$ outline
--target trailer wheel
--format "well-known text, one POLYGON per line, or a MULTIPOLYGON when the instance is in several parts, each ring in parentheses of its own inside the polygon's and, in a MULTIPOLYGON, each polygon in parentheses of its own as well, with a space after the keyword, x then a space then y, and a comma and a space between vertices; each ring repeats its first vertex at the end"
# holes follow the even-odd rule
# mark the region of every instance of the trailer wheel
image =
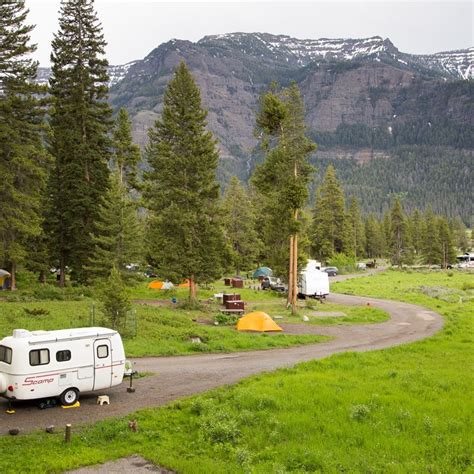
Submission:
POLYGON ((64 391, 60 396, 60 398, 61 404, 66 406, 73 405, 78 401, 79 395, 79 391, 75 388, 69 388, 64 391))

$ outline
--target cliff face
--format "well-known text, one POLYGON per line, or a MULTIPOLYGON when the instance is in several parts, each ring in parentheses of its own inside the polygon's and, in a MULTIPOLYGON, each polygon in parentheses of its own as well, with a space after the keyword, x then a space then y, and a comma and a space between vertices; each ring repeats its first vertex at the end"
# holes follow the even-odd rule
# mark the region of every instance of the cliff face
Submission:
MULTIPOLYGON (((474 149, 474 86, 472 80, 474 73, 474 48, 431 55, 412 55, 401 52, 388 40, 377 36, 363 39, 315 39, 301 40, 282 35, 233 33, 206 37, 195 43, 173 39, 159 46, 143 59, 110 68, 110 99, 114 109, 125 106, 132 117, 134 139, 143 147, 147 141, 147 131, 160 115, 164 90, 179 62, 184 61, 188 64, 201 90, 204 105, 209 111, 208 117, 209 127, 218 138, 221 151, 219 178, 225 182, 232 174, 246 180, 256 163, 255 143, 253 132, 259 97, 273 80, 284 86, 295 80, 303 93, 307 111, 307 125, 319 147, 316 157, 330 156, 334 159, 350 157, 362 162, 378 156, 390 157, 390 147, 401 145, 428 145, 474 149)), ((44 83, 49 79, 49 69, 39 68, 38 81, 44 83)))
MULTIPOLYGON (((347 156, 348 150, 354 156, 359 156, 358 149, 380 148, 380 144, 367 143, 354 138, 354 133, 386 135, 384 143, 397 140, 397 144, 407 144, 407 127, 413 127, 417 130, 424 127, 473 128, 473 90, 471 81, 458 80, 464 74, 471 74, 472 51, 458 52, 453 56, 457 63, 448 64, 449 53, 443 53, 444 67, 439 66, 440 57, 430 61, 428 56, 415 56, 402 53, 388 40, 376 37, 359 40, 297 40, 284 36, 236 33, 202 38, 198 43, 176 40, 160 45, 143 60, 134 62, 113 73, 115 85, 111 89, 111 102, 115 108, 125 106, 132 116, 134 137, 142 146, 146 143, 148 129, 160 114, 164 90, 178 63, 183 60, 188 64, 201 90, 204 105, 209 111, 208 119, 209 127, 219 139, 221 154, 220 178, 225 180, 233 173, 245 179, 253 167, 255 142, 253 131, 259 96, 273 80, 285 86, 294 80, 300 86, 307 108, 307 122, 311 132, 320 143, 320 152, 331 150, 331 156, 347 156), (341 141, 341 132, 349 130, 349 138, 341 141), (337 151, 342 146, 346 148, 342 153, 337 151), (118 76, 124 70, 123 78, 118 76)), ((457 146, 454 136, 452 142, 442 144, 457 146)), ((371 150, 370 155, 375 157, 378 151, 371 150)), ((362 152, 366 161, 368 152, 362 152)))

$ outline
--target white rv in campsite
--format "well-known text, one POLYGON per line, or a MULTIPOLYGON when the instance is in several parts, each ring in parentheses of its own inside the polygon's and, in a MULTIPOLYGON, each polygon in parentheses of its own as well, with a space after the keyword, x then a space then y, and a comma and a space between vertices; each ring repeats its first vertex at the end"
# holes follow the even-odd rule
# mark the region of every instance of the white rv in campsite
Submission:
POLYGON ((306 297, 312 297, 322 299, 326 297, 329 293, 329 277, 327 273, 320 270, 320 263, 315 260, 308 260, 306 267, 300 272, 298 280, 298 296, 305 298, 306 297))
POLYGON ((24 400, 54 397, 59 397, 63 405, 74 405, 78 399, 80 393, 105 389, 120 384, 123 379, 125 364, 125 355, 122 341, 118 332, 107 328, 95 327, 49 331, 29 331, 22 329, 13 330, 13 335, 0 340, 0 395, 11 400, 24 400))

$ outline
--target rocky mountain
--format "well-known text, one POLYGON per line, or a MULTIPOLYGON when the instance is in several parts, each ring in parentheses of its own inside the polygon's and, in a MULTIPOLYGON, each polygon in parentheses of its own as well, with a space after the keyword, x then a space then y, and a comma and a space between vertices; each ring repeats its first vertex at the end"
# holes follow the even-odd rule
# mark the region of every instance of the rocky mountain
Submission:
MULTIPOLYGON (((310 132, 319 146, 314 159, 323 163, 353 161, 364 164, 372 161, 389 160, 397 155, 397 147, 411 146, 444 147, 440 156, 450 156, 444 149, 468 149, 461 153, 463 166, 474 148, 474 48, 430 55, 416 55, 400 52, 389 40, 377 36, 363 39, 297 39, 286 36, 261 33, 233 33, 223 35, 207 36, 196 42, 172 40, 157 47, 142 60, 110 68, 111 85, 110 100, 115 110, 124 105, 132 116, 134 139, 143 146, 147 140, 147 132, 161 112, 163 94, 177 64, 183 60, 188 64, 201 90, 204 105, 209 111, 209 127, 219 140, 221 152, 219 178, 225 183, 232 174, 246 180, 259 158, 255 150, 254 125, 259 96, 273 80, 285 86, 295 80, 303 93, 307 111, 307 123, 310 132)), ((461 175, 464 180, 472 178, 472 167, 461 175)), ((41 74, 43 81, 49 74, 44 69, 41 74)), ((422 153, 424 161, 430 153, 422 153)))

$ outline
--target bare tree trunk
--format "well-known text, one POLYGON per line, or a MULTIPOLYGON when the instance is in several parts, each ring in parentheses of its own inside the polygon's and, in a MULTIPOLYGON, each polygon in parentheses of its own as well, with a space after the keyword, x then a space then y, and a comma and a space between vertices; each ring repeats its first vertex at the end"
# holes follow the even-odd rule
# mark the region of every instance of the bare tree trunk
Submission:
POLYGON ((197 291, 196 284, 194 279, 194 275, 192 275, 189 280, 189 296, 190 302, 195 303, 197 300, 197 291))
POLYGON ((39 274, 39 275, 38 279, 39 283, 44 284, 46 281, 46 275, 44 270, 41 270, 39 274))
POLYGON ((65 258, 61 257, 60 262, 60 274, 59 285, 61 288, 65 287, 65 264, 64 259, 65 258))
POLYGON ((293 288, 292 293, 291 310, 294 316, 297 312, 297 296, 298 292, 297 285, 297 273, 298 251, 298 236, 299 235, 295 234, 293 240, 293 288))
POLYGON ((293 242, 294 236, 292 235, 290 236, 289 263, 289 267, 288 286, 288 290, 287 305, 289 306, 292 304, 294 284, 293 283, 293 242))
POLYGON ((16 281, 16 262, 14 261, 12 261, 11 266, 11 282, 10 289, 11 291, 15 291, 17 290, 16 281))

